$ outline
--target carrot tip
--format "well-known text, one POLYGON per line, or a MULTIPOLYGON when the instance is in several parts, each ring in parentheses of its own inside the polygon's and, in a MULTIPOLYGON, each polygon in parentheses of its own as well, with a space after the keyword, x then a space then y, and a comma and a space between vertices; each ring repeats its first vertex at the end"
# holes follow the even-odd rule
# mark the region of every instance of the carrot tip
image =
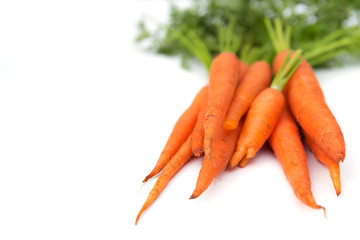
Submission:
POLYGON ((236 121, 232 120, 227 120, 223 122, 223 128, 227 130, 233 130, 237 128, 238 124, 236 121))
POLYGON ((199 157, 203 154, 203 150, 198 148, 194 149, 193 148, 193 152, 194 156, 199 157))
POLYGON ((324 216, 327 220, 326 208, 322 206, 319 205, 319 208, 322 209, 323 209, 324 215, 324 216))
POLYGON ((135 225, 137 225, 137 223, 142 213, 142 211, 140 211, 137 216, 135 221, 135 225))
POLYGON ((195 199, 200 196, 200 193, 201 195, 202 191, 200 191, 196 188, 193 192, 189 199, 195 199))
POLYGON ((145 179, 141 182, 146 183, 149 178, 147 177, 149 176, 145 177, 145 179))
POLYGON ((195 199, 201 194, 199 192, 195 190, 189 198, 190 199, 195 199))
POLYGON ((246 148, 244 146, 240 146, 233 155, 229 163, 229 167, 232 168, 236 166, 242 159, 246 153, 246 148))
POLYGON ((246 158, 251 159, 249 158, 253 158, 256 154, 256 149, 252 148, 249 148, 247 151, 246 158))
POLYGON ((250 159, 251 158, 245 157, 247 158, 244 158, 240 161, 238 165, 240 168, 244 168, 247 164, 250 159))

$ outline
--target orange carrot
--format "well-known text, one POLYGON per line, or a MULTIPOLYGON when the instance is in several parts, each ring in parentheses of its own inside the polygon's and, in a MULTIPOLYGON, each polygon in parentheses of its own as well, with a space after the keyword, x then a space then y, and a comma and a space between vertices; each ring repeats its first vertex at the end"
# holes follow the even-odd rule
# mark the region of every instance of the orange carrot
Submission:
POLYGON ((229 165, 231 168, 238 164, 242 167, 246 165, 249 159, 254 157, 256 153, 263 145, 269 137, 279 118, 284 104, 284 95, 279 91, 272 88, 265 88, 255 99, 251 105, 251 107, 248 112, 238 141, 236 150, 231 159, 229 165))
POLYGON ((194 155, 198 157, 202 155, 203 154, 204 136, 205 132, 204 127, 204 122, 206 110, 208 103, 208 93, 206 97, 204 97, 202 105, 198 115, 196 124, 193 131, 191 135, 191 144, 192 150, 194 155))
POLYGON ((281 165, 285 175, 291 186, 297 198, 302 202, 308 206, 315 209, 325 209, 317 204, 314 199, 311 189, 311 183, 307 163, 305 150, 301 140, 299 130, 295 120, 291 114, 287 104, 285 104, 282 114, 269 139, 269 142, 275 154, 281 165))
POLYGON ((268 88, 262 90, 252 103, 245 120, 237 146, 236 150, 231 159, 229 165, 231 168, 238 164, 240 167, 244 167, 250 159, 254 157, 257 152, 263 145, 269 137, 277 122, 280 117, 285 100, 282 91, 290 77, 299 65, 301 61, 299 58, 302 50, 297 50, 295 54, 290 58, 290 54, 287 54, 286 58, 279 71, 268 88))
POLYGON ((239 61, 235 54, 228 52, 222 52, 214 59, 210 67, 209 78, 209 100, 204 125, 205 130, 204 149, 205 154, 210 158, 211 150, 215 134, 221 126, 227 111, 240 78, 240 66, 239 61))
POLYGON ((242 124, 240 123, 238 127, 234 130, 226 130, 221 127, 215 136, 214 143, 211 154, 212 159, 210 160, 206 154, 204 157, 199 175, 197 180, 196 187, 190 198, 191 199, 197 198, 200 195, 207 189, 217 175, 225 169, 230 159, 233 152, 234 152, 239 135, 242 124))
POLYGON ((190 160, 193 155, 192 152, 190 143, 191 135, 188 138, 175 155, 171 159, 166 165, 161 173, 158 178, 154 186, 150 192, 146 200, 138 214, 136 218, 135 226, 139 218, 144 211, 153 203, 163 190, 174 175, 182 168, 184 164, 190 160))
POLYGON ((335 190, 337 195, 339 196, 341 192, 340 168, 340 167, 339 163, 333 160, 322 151, 315 143, 311 138, 306 135, 305 136, 305 140, 309 148, 316 158, 328 168, 333 184, 335 190))
MULTIPOLYGON (((322 91, 318 81, 311 67, 307 61, 303 60, 301 64, 293 74, 284 90, 285 95, 289 104, 291 110, 297 120, 304 131, 320 148, 324 153, 337 162, 345 160, 345 144, 343 134, 335 118, 327 105, 322 91)), ((279 53, 274 60, 273 65, 274 72, 277 72, 285 57, 289 50, 286 50, 279 53)))
POLYGON ((232 101, 229 108, 224 122, 223 123, 223 127, 228 130, 236 128, 241 118, 248 110, 251 104, 257 95, 264 89, 269 86, 271 79, 271 69, 269 64, 263 61, 257 61, 250 66, 246 74, 239 84, 236 90, 232 101))
POLYGON ((239 60, 239 74, 240 80, 239 82, 243 79, 249 69, 249 68, 248 64, 244 61, 239 60))
POLYGON ((197 117, 205 97, 207 97, 208 91, 208 86, 204 86, 198 93, 194 99, 191 105, 180 117, 176 123, 159 158, 154 168, 148 176, 142 181, 145 182, 160 172, 178 150, 188 137, 189 137, 193 130, 196 123, 197 117))

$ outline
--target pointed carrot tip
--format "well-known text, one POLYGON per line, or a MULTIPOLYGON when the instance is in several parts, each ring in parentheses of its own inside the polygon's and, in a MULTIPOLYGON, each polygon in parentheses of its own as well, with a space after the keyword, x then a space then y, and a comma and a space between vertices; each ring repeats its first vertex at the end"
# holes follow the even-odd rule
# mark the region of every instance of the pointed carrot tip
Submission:
POLYGON ((201 151, 196 151, 193 153, 195 157, 200 157, 201 156, 203 152, 201 151))
POLYGON ((327 220, 326 208, 322 206, 318 205, 319 208, 322 209, 323 209, 324 215, 324 216, 327 220))
POLYGON ((229 163, 229 167, 232 168, 236 166, 243 158, 246 152, 246 148, 244 146, 240 146, 233 155, 229 163))
POLYGON ((197 193, 195 193, 195 190, 194 193, 188 198, 191 199, 195 199, 200 195, 197 193))
POLYGON ((227 130, 233 130, 237 128, 238 124, 236 121, 232 120, 227 120, 223 122, 223 128, 227 130))
POLYGON ((337 196, 339 196, 341 193, 340 189, 339 191, 336 191, 337 196))
POLYGON ((141 211, 140 211, 137 216, 135 222, 135 226, 136 226, 139 219, 142 213, 141 211))
POLYGON ((201 193, 198 189, 195 189, 189 199, 196 199, 201 193))
POLYGON ((240 168, 244 168, 247 164, 250 159, 251 158, 246 158, 248 157, 244 158, 240 161, 238 165, 240 168))
POLYGON ((246 158, 251 159, 249 158, 253 158, 256 154, 256 149, 254 148, 248 148, 246 155, 246 158))

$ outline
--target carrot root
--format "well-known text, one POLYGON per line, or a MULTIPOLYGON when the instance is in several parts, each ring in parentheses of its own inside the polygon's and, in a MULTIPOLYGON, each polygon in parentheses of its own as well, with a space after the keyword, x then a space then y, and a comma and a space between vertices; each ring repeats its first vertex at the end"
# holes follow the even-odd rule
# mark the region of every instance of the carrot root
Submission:
POLYGON ((142 182, 147 182, 151 178, 158 174, 165 166, 179 149, 186 140, 191 134, 196 124, 197 118, 202 104, 204 100, 208 95, 208 86, 205 86, 198 92, 190 106, 188 108, 180 117, 177 121, 163 149, 155 166, 149 174, 145 178, 142 182))

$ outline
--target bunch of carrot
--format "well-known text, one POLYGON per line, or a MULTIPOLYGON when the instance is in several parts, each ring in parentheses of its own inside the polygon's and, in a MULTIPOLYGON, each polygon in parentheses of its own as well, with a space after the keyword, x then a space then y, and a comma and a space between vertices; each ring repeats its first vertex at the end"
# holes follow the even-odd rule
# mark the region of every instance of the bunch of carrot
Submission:
POLYGON ((267 28, 272 39, 274 47, 279 46, 278 42, 283 42, 283 48, 279 48, 273 62, 272 70, 267 62, 257 61, 249 65, 245 62, 240 60, 234 53, 223 51, 214 58, 209 68, 209 83, 199 91, 192 103, 177 121, 154 168, 146 177, 143 183, 158 174, 158 178, 136 218, 136 223, 141 215, 154 201, 160 194, 172 177, 192 158, 203 156, 202 164, 195 187, 190 199, 197 198, 207 189, 218 174, 227 168, 232 168, 236 166, 245 167, 267 141, 268 141, 280 163, 287 178, 297 198, 305 204, 314 209, 326 209, 315 202, 311 189, 311 183, 308 170, 305 150, 301 137, 304 136, 306 143, 317 159, 328 167, 337 195, 341 192, 339 163, 345 159, 345 145, 343 135, 339 126, 326 103, 320 86, 311 66, 301 55, 301 50, 293 51, 282 37, 276 35, 270 22, 266 22, 267 28))

